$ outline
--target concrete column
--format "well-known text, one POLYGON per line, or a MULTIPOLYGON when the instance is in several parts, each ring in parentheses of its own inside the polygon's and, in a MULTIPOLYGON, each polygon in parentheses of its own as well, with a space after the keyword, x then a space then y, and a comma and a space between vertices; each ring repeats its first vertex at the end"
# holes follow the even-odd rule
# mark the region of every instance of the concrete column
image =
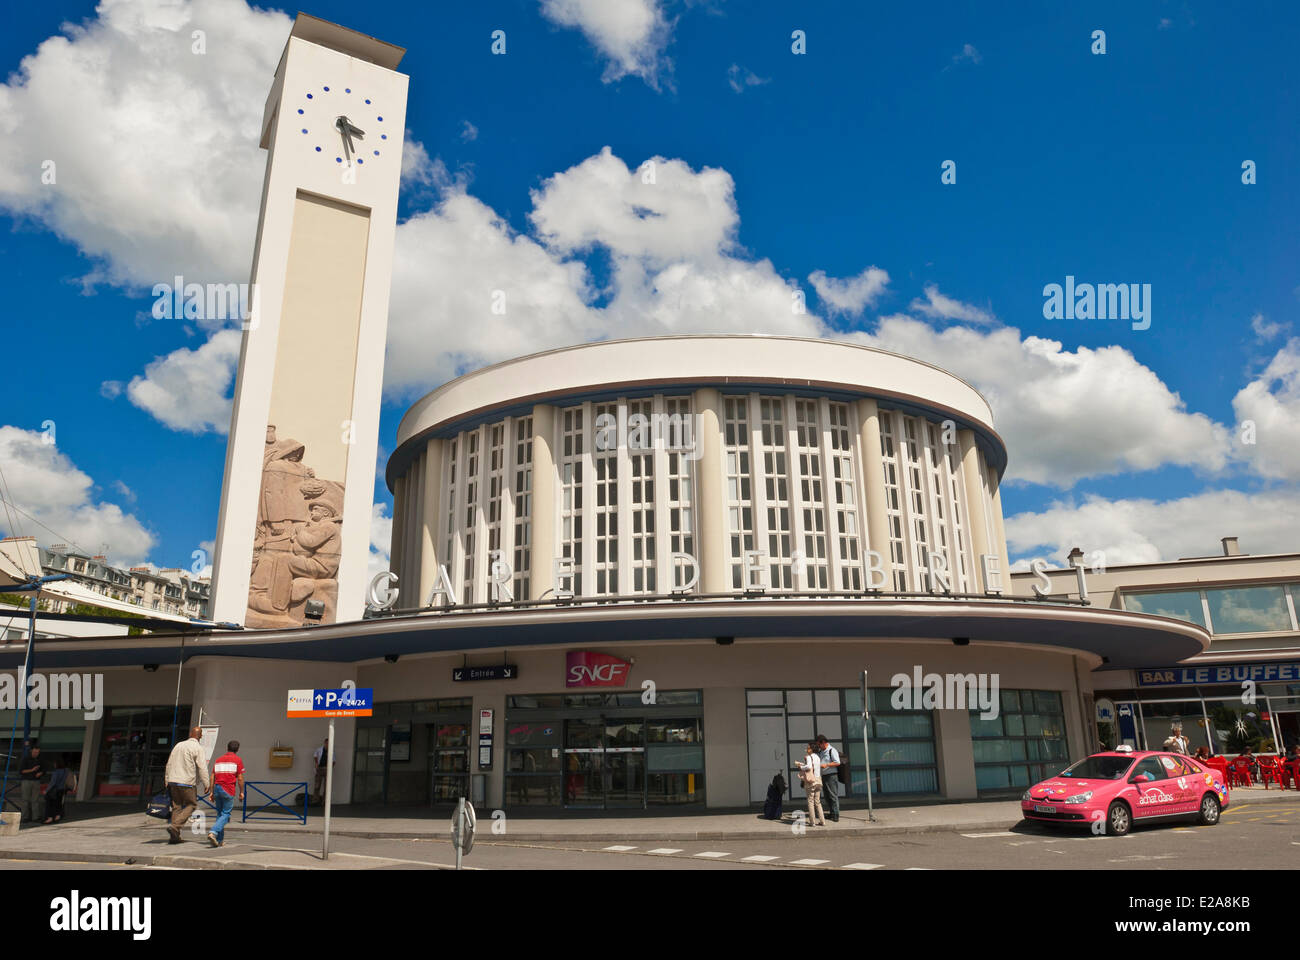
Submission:
POLYGON ((392 534, 390 544, 390 558, 389 569, 398 575, 399 581, 404 574, 402 559, 405 538, 404 531, 406 527, 407 513, 405 509, 406 474, 396 477, 393 492, 393 515, 392 534))
MULTIPOLYGON (((958 436, 961 459, 961 468, 967 503, 967 526, 970 536, 975 561, 974 578, 979 590, 984 590, 982 570, 979 557, 992 552, 989 547, 989 532, 992 528, 986 511, 984 473, 973 431, 968 428, 958 431, 958 436)), ((1004 584, 1008 582, 1009 571, 1003 566, 1004 584)))
POLYGON ((946 709, 934 711, 933 716, 937 719, 936 741, 938 756, 939 787, 944 797, 949 800, 975 799, 978 795, 976 783, 972 740, 968 712, 964 710, 946 709))
MULTIPOLYGON (((744 686, 728 686, 703 689, 703 722, 705 737, 706 808, 727 807, 745 807, 749 805, 747 718, 744 686)), ((739 647, 722 648, 724 653, 739 647)))
POLYGON ((992 497, 992 511, 996 541, 991 546, 991 552, 999 553, 1002 559, 1002 568, 1009 584, 1010 561, 1004 526, 1000 493, 1000 484, 994 470, 989 468, 992 497))
POLYGON ((530 523, 530 600, 538 600, 555 588, 553 559, 557 556, 556 543, 556 474, 554 440, 556 407, 537 403, 533 408, 532 486, 533 490, 530 523))
POLYGON ((402 575, 408 582, 418 583, 420 578, 419 563, 421 546, 420 539, 422 494, 424 470, 424 459, 422 451, 412 462, 405 475, 405 499, 403 507, 403 536, 402 575))
MULTIPOLYGON (((695 466, 698 478, 696 514, 698 525, 697 544, 701 593, 721 593, 731 590, 731 582, 728 574, 729 554, 722 454, 723 411, 721 393, 712 387, 695 391, 693 402, 698 426, 700 457, 695 466)), ((713 794, 710 788, 709 794, 711 806, 713 794)))
POLYGON ((422 521, 418 535, 420 542, 417 597, 408 597, 405 606, 419 606, 429 595, 437 578, 437 566, 445 560, 439 556, 438 548, 440 523, 443 519, 440 507, 440 497, 443 469, 444 439, 432 438, 426 444, 425 463, 422 490, 422 521))
MULTIPOLYGON (((888 525, 888 513, 885 481, 881 456, 881 442, 878 403, 873 399, 858 400, 857 409, 860 427, 862 486, 865 498, 865 524, 868 536, 868 547, 880 555, 886 570, 892 570, 888 525)), ((892 590, 892 573, 884 586, 892 590)))

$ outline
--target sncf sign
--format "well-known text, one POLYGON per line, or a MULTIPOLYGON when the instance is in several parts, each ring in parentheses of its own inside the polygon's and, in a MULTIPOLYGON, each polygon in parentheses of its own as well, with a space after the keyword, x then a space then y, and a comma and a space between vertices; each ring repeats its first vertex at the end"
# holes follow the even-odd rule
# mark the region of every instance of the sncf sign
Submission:
POLYGON ((568 651, 566 655, 566 687, 578 687, 625 686, 632 664, 617 657, 601 653, 568 651))

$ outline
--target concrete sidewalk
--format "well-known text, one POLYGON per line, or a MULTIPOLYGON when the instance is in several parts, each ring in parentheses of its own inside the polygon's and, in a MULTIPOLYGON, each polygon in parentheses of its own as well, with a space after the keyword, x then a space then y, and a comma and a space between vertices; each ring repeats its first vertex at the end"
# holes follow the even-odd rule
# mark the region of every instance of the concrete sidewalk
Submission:
MULTIPOLYGON (((185 845, 168 845, 163 822, 138 812, 118 813, 110 809, 102 814, 53 825, 25 828, 16 836, 0 838, 0 859, 127 863, 164 867, 216 869, 380 869, 413 866, 449 868, 455 856, 448 845, 445 863, 374 857, 353 853, 332 853, 329 862, 319 858, 323 817, 312 816, 306 825, 297 822, 233 821, 227 829, 228 848, 211 849, 203 837, 187 832, 185 845)), ((692 815, 571 817, 506 817, 504 833, 494 833, 491 811, 479 812, 479 838, 485 842, 497 839, 513 842, 651 842, 770 839, 790 836, 792 810, 788 806, 784 821, 764 821, 752 811, 692 815)), ((875 823, 868 821, 866 809, 844 809, 840 822, 809 830, 820 838, 878 836, 895 834, 1007 830, 1021 821, 1019 801, 992 801, 893 807, 877 810, 875 823)), ((331 821, 331 837, 360 839, 449 840, 450 825, 448 816, 410 818, 355 816, 344 806, 331 821)), ((1232 791, 1232 806, 1300 802, 1300 792, 1239 788, 1232 791)), ((83 805, 77 814, 100 813, 83 805)))

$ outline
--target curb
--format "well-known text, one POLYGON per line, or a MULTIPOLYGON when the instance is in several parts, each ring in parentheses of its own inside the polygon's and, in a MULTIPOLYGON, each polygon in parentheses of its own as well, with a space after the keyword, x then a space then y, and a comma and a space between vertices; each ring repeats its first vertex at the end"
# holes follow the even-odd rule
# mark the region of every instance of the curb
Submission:
MULTIPOLYGON (((251 863, 214 858, 198 857, 183 855, 147 855, 131 857, 109 854, 81 853, 63 853, 51 851, 16 851, 0 850, 0 860, 28 860, 52 862, 117 864, 126 865, 128 860, 132 860, 131 866, 168 867, 183 869, 230 870, 275 870, 296 871, 322 869, 309 865, 286 865, 251 863)), ((428 864, 427 869, 444 870, 451 868, 438 864, 428 864)))

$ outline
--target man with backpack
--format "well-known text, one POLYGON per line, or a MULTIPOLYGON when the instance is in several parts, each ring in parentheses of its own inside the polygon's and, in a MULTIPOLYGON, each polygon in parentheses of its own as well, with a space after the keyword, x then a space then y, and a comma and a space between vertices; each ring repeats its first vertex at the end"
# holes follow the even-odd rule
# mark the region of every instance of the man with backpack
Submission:
POLYGON ((822 772, 823 794, 822 799, 827 819, 837 823, 840 816, 837 782, 841 758, 838 752, 831 744, 825 734, 818 734, 816 738, 818 746, 822 772))

